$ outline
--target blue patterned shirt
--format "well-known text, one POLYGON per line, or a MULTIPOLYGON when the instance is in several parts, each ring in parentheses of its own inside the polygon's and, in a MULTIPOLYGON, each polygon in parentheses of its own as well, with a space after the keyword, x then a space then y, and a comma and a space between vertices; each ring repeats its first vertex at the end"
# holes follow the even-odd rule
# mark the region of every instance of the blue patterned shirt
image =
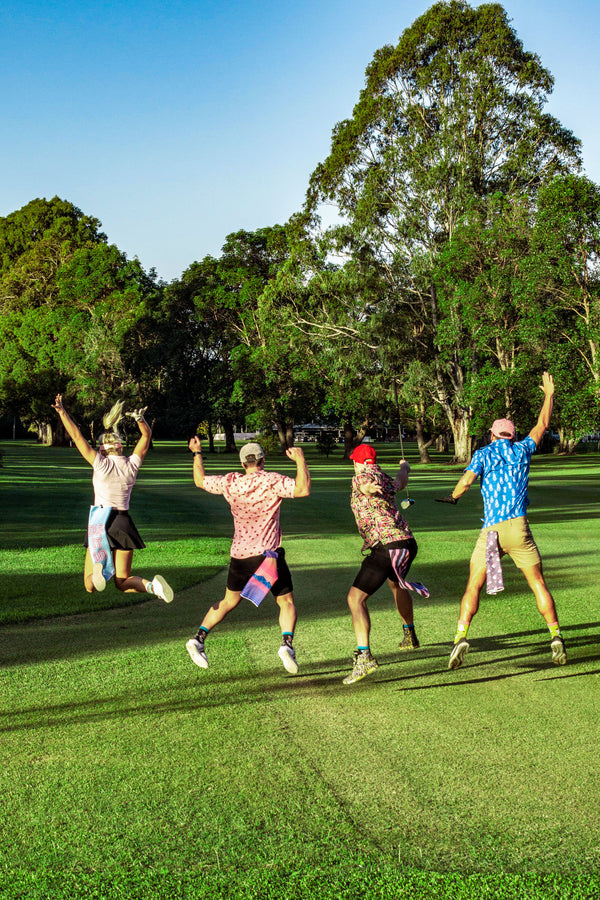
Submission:
POLYGON ((481 478, 481 489, 484 506, 484 514, 483 527, 485 528, 510 519, 526 515, 527 507, 529 502, 527 492, 531 457, 536 449, 535 441, 529 436, 522 441, 513 443, 507 439, 499 439, 476 451, 466 471, 471 471, 481 478))

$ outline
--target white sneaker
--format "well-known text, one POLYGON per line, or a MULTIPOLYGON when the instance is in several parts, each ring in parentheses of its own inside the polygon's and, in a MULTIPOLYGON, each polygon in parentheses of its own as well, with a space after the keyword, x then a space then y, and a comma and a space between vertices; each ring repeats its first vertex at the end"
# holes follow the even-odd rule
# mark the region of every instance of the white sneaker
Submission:
POLYGON ((193 662, 198 666, 202 668, 208 668, 209 666, 207 657, 203 643, 202 645, 196 638, 188 640, 186 644, 186 648, 193 662))
POLYGON ((101 592, 105 590, 106 584, 103 573, 103 566, 101 562, 93 564, 92 579, 93 585, 96 591, 101 592))
POLYGON ((295 650, 291 646, 284 642, 279 649, 278 654, 286 670, 291 674, 297 674, 299 667, 296 658, 295 650))
POLYGON ((173 590, 162 576, 156 575, 151 584, 153 592, 155 595, 167 603, 169 603, 173 600, 174 594, 173 590))

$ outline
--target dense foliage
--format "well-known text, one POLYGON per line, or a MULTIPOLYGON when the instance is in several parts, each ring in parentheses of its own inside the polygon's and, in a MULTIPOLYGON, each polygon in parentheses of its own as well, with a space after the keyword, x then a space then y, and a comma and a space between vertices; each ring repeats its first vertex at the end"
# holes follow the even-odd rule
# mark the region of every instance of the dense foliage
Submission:
POLYGON ((0 414, 34 426, 43 440, 61 440, 51 429, 50 401, 59 389, 91 427, 112 397, 137 397, 150 405, 160 433, 178 435, 202 426, 211 442, 217 428, 225 432, 228 449, 233 449, 235 430, 277 430, 282 447, 293 442, 294 426, 315 419, 338 422, 348 443, 373 428, 409 429, 416 434, 423 461, 433 441, 444 447, 452 438, 457 459, 464 462, 492 416, 510 416, 522 433, 532 428, 540 404, 539 373, 546 367, 557 377, 556 427, 562 448, 571 449, 582 435, 597 431, 600 372, 599 258, 600 242, 600 188, 580 174, 580 142, 543 110, 554 81, 535 54, 524 49, 499 3, 472 8, 463 0, 436 3, 403 32, 398 43, 376 51, 352 117, 334 127, 330 153, 310 178, 305 207, 286 224, 229 234, 219 256, 193 262, 179 279, 164 285, 107 242, 98 222, 64 200, 35 200, 0 222, 0 414), (335 205, 338 222, 322 232, 319 219, 322 203, 335 205))

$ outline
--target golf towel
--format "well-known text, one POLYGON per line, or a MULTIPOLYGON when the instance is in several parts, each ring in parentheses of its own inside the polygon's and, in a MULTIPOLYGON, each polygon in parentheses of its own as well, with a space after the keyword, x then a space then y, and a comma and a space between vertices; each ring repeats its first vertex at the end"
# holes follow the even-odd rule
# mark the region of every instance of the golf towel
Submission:
POLYGON ((277 579, 277 551, 264 551, 265 558, 248 581, 241 592, 241 596, 247 599, 257 607, 258 607, 277 579))
POLYGON ((488 531, 486 541, 486 592, 491 595, 496 594, 504 590, 503 578, 498 543, 498 533, 495 531, 488 531))
POLYGON ((112 510, 110 506, 91 506, 88 524, 88 545, 93 564, 101 563, 103 568, 103 576, 107 583, 115 573, 113 558, 106 530, 106 522, 112 510))
POLYGON ((414 590, 420 595, 427 598, 430 595, 428 590, 422 583, 416 582, 409 582, 405 580, 405 577, 410 559, 409 551, 405 549, 394 548, 389 550, 392 566, 396 574, 399 586, 407 590, 414 590))

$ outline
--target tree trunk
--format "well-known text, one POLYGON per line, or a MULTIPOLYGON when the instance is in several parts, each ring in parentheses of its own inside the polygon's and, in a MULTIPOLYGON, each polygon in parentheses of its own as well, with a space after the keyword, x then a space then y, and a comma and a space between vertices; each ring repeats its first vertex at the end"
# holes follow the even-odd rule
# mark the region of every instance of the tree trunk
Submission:
POLYGON ((212 429, 212 425, 208 422, 207 428, 207 432, 209 448, 209 453, 215 453, 214 442, 214 434, 212 429))
POLYGON ((47 422, 36 422, 37 434, 38 442, 50 447, 53 443, 53 429, 51 424, 47 422))
POLYGON ((276 422, 276 426, 281 449, 281 450, 284 455, 287 448, 293 445, 293 426, 285 420, 277 417, 276 422))
POLYGON ((435 447, 438 452, 447 452, 449 445, 449 436, 447 432, 442 432, 438 434, 435 440, 435 447))
POLYGON ((564 427, 559 427, 558 432, 559 436, 558 453, 572 454, 573 453, 578 442, 577 439, 572 436, 568 436, 564 427))
POLYGON ((452 423, 452 427, 454 442, 454 462, 468 464, 471 459, 472 438, 469 433, 470 418, 464 410, 463 413, 459 413, 454 415, 452 423))
POLYGON ((352 425, 348 422, 343 424, 344 440, 344 458, 348 459, 354 448, 355 436, 355 432, 352 425))
POLYGON ((223 423, 225 438, 225 452, 235 453, 237 448, 236 448, 234 431, 232 422, 228 420, 223 423))
POLYGON ((433 439, 426 441, 424 434, 424 425, 422 417, 418 416, 415 422, 418 449, 420 461, 422 463, 432 463, 428 450, 433 443, 433 439))

